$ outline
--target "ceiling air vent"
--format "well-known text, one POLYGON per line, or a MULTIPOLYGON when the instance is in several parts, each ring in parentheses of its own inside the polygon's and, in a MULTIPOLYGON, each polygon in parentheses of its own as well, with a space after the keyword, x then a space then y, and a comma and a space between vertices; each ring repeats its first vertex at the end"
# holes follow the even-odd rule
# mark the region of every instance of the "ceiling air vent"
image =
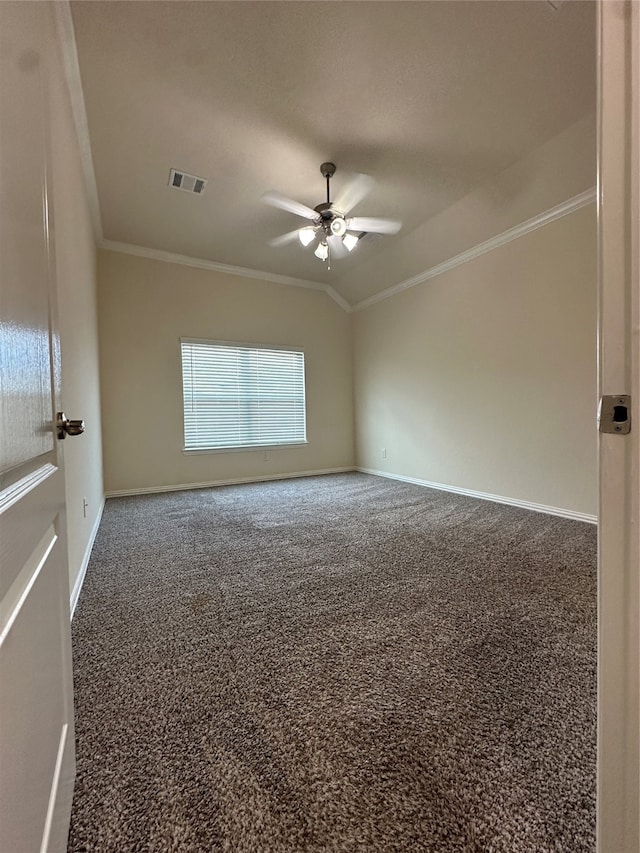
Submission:
POLYGON ((175 188, 188 192, 199 194, 203 193, 208 180, 179 171, 175 169, 171 169, 169 179, 169 186, 175 188))

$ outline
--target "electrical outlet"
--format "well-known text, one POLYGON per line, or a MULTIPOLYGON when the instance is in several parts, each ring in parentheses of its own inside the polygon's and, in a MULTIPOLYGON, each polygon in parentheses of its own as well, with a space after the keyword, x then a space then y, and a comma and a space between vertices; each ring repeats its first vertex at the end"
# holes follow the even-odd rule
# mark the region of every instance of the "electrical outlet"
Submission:
POLYGON ((263 461, 268 461, 268 453, 265 449, 263 456, 263 461))
POLYGON ((386 448, 382 448, 381 451, 381 457, 382 459, 386 459, 387 457, 387 452, 386 448))

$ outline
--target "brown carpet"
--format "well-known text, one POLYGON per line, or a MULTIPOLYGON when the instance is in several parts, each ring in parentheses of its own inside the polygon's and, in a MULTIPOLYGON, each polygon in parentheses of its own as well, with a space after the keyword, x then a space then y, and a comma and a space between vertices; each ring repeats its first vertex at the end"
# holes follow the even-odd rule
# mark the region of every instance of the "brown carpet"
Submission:
POLYGON ((530 853, 595 850, 596 608, 596 529, 590 525, 356 473, 108 501, 73 624, 78 752, 78 768, 69 851, 194 851, 246 853, 314 853, 318 851, 530 853))

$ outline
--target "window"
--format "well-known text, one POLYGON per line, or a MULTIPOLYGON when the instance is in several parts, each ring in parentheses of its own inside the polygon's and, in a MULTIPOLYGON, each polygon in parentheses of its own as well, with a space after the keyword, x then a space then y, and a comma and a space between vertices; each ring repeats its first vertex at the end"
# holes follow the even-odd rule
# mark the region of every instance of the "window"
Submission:
POLYGON ((306 442, 304 353, 299 351, 189 340, 181 340, 183 385, 185 451, 297 444, 306 442))

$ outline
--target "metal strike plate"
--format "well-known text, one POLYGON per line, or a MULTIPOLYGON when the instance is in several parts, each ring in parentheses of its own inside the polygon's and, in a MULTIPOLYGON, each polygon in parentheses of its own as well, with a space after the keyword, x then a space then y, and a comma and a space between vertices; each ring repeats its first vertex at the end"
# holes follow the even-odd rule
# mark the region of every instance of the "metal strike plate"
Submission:
POLYGON ((631 399, 630 395, 622 395, 606 395, 601 398, 600 403, 598 417, 598 423, 600 432, 624 435, 630 433, 631 423, 631 399))

